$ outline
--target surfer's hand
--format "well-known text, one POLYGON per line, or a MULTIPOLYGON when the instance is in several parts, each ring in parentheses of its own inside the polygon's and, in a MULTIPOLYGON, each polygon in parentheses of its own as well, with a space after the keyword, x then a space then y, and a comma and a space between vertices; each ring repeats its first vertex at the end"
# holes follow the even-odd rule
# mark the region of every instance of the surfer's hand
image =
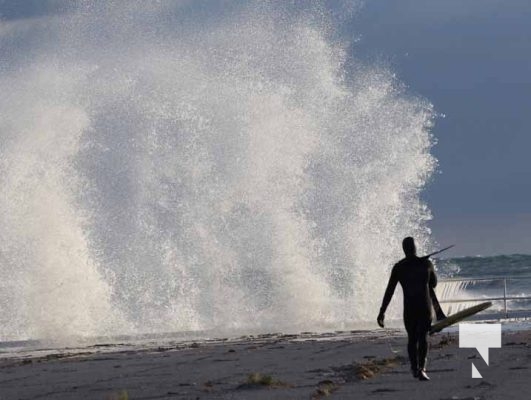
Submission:
POLYGON ((383 313, 380 313, 377 318, 377 322, 380 327, 383 328, 384 328, 384 318, 385 318, 383 313))

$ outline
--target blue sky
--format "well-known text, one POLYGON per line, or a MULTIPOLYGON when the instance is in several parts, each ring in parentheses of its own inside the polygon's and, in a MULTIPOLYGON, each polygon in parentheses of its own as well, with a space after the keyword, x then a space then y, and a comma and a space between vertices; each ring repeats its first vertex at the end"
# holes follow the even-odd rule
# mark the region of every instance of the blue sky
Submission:
MULTIPOLYGON (((440 164, 438 171, 422 195, 435 215, 431 225, 435 239, 442 244, 458 243, 458 247, 447 255, 483 255, 505 253, 531 253, 531 186, 529 182, 531 163, 529 153, 531 146, 531 6, 530 0, 370 0, 342 30, 345 35, 360 38, 351 48, 355 57, 371 64, 377 63, 389 67, 407 86, 409 92, 427 98, 444 117, 438 118, 433 132, 439 143, 432 149, 440 164)), ((0 0, 0 12, 4 18, 15 19, 46 13, 45 2, 36 0, 14 1, 0 0)))
POLYGON ((531 2, 522 0, 408 0, 396 1, 374 0, 368 2, 349 27, 353 32, 358 32, 361 40, 351 50, 366 61, 388 65, 408 87, 409 91, 429 99, 445 118, 438 118, 433 132, 439 142, 432 150, 440 162, 439 170, 423 195, 435 215, 432 227, 434 236, 441 244, 458 243, 456 249, 447 255, 468 255, 524 252, 531 253, 531 187, 529 180, 531 169, 531 48, 531 2))

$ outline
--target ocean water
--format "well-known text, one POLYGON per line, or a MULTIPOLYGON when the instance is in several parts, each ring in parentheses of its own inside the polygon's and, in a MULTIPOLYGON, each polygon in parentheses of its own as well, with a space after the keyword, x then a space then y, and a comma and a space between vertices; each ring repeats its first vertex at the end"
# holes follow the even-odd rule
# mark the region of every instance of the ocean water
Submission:
MULTIPOLYGON (((416 236, 421 254, 435 250, 426 223, 431 217, 429 208, 418 196, 436 168, 436 161, 430 152, 434 141, 430 131, 436 114, 428 101, 408 91, 387 67, 368 65, 356 57, 356 45, 338 33, 358 6, 354 1, 335 2, 334 9, 319 1, 281 2, 267 1, 223 2, 223 7, 207 1, 146 2, 142 1, 72 2, 42 1, 42 15, 0 19, 0 91, 0 274, 0 341, 51 340, 59 342, 77 338, 147 335, 241 332, 316 331, 354 328, 374 322, 392 264, 401 257, 400 242, 405 235, 416 236)), ((531 306, 523 297, 531 296, 531 255, 488 256, 437 260, 441 282, 438 291, 441 300, 469 299, 468 303, 445 305, 447 313, 490 297, 515 297, 506 303, 496 300, 495 311, 516 313, 531 306)), ((400 317, 400 300, 395 298, 389 314, 400 317)))
POLYGON ((339 329, 374 320, 392 263, 401 257, 400 240, 407 235, 415 236, 422 252, 434 249, 426 223, 431 217, 429 209, 418 197, 437 165, 430 152, 434 141, 430 132, 435 116, 431 103, 409 91, 387 67, 358 61, 351 37, 340 37, 341 25, 356 8, 352 1, 336 2, 331 10, 325 1, 174 2, 136 1, 52 1, 39 3, 44 12, 27 18, 5 16, 0 22, 0 188, 0 340, 53 339, 185 331, 234 332, 266 332, 339 329))
MULTIPOLYGON (((500 300, 493 300, 493 310, 497 312, 503 317, 531 317, 531 299, 524 299, 531 296, 531 255, 515 254, 513 255, 502 255, 487 257, 466 257, 438 260, 436 264, 438 269, 439 278, 443 281, 437 291, 440 300, 473 299, 484 301, 488 298, 496 298, 500 300), (506 301, 499 299, 504 297, 511 299, 506 301)), ((468 303, 454 304, 445 304, 444 308, 450 312, 454 312, 465 306, 469 306, 478 303, 472 301, 468 303)))

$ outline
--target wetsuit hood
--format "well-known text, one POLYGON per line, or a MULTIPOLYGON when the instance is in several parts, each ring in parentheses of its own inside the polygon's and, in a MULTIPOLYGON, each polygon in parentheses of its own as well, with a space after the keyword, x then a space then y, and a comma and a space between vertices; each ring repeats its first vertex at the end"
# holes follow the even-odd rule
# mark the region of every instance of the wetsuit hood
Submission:
POLYGON ((403 239, 402 245, 404 253, 405 253, 406 257, 411 257, 416 256, 416 248, 414 240, 412 237, 405 237, 407 238, 403 239))

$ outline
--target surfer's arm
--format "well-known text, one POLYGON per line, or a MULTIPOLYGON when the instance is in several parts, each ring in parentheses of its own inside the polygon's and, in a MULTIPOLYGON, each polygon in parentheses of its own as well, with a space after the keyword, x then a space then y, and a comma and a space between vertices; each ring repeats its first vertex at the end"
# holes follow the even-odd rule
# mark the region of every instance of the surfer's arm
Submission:
POLYGON ((398 282, 398 265, 395 265, 392 270, 390 279, 389 280, 384 296, 380 310, 380 315, 386 314, 385 313, 385 312, 391 300, 398 282))

